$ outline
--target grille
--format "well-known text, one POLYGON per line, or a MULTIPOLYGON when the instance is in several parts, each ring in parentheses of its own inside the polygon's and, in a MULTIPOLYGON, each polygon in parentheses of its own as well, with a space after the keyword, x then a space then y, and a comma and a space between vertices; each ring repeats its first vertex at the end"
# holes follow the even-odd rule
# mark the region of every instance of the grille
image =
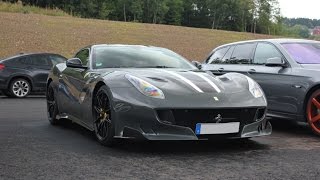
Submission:
POLYGON ((221 123, 236 122, 240 122, 241 129, 245 125, 253 122, 256 120, 257 108, 248 108, 246 109, 208 109, 204 110, 190 109, 180 109, 162 110, 156 111, 158 112, 158 116, 160 120, 166 123, 174 124, 180 126, 189 127, 194 130, 197 123, 217 123, 218 120, 221 123))

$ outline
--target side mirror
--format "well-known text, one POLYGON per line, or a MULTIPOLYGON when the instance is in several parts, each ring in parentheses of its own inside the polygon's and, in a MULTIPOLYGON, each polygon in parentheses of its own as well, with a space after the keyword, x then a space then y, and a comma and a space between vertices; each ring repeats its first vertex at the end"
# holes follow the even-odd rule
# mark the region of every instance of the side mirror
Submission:
POLYGON ((70 58, 72 59, 68 59, 66 62, 66 66, 72 68, 76 68, 87 69, 87 67, 82 65, 82 61, 78 58, 70 58))
POLYGON ((278 66, 285 67, 286 65, 286 64, 283 60, 282 58, 278 57, 273 57, 275 58, 271 58, 267 59, 265 66, 274 67, 274 66, 278 66))
POLYGON ((192 61, 192 64, 198 68, 199 69, 203 68, 202 67, 202 64, 200 62, 196 61, 192 61))

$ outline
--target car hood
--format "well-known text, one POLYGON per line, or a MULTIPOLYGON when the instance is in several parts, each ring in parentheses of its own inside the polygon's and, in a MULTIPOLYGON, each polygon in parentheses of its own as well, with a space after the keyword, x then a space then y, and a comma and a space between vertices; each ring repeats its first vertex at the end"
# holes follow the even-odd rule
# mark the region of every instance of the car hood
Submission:
MULTIPOLYGON (((175 93, 193 94, 198 93, 234 93, 243 91, 248 90, 248 82, 243 76, 239 75, 238 77, 224 76, 220 76, 218 77, 207 73, 203 71, 192 70, 170 69, 160 69, 153 68, 149 69, 119 69, 113 72, 112 74, 122 75, 123 78, 127 78, 124 76, 129 75, 134 76, 142 79, 154 85, 162 90, 166 92, 175 93)), ((131 87, 132 85, 129 81, 125 80, 131 87)))

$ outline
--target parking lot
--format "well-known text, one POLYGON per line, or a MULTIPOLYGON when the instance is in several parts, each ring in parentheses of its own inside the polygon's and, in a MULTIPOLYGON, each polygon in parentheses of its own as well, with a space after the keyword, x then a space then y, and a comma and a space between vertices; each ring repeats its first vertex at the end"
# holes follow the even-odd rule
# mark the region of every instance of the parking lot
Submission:
POLYGON ((225 141, 177 142, 146 142, 122 141, 116 148, 109 148, 99 145, 92 133, 70 122, 56 127, 49 125, 46 116, 46 106, 45 99, 40 96, 33 96, 23 99, 13 99, 0 97, 0 179, 137 179, 303 179, 319 179, 320 171, 320 137, 317 137, 310 132, 306 124, 297 124, 275 119, 272 120, 274 130, 272 136, 252 139, 248 142, 237 141, 233 140, 225 141))

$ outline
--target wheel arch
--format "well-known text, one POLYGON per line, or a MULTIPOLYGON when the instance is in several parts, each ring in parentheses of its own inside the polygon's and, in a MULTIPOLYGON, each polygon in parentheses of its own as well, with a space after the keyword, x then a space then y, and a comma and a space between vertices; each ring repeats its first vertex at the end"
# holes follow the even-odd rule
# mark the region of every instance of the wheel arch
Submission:
POLYGON ((20 79, 24 79, 28 81, 31 87, 31 92, 33 90, 34 86, 33 87, 33 82, 31 78, 27 76, 23 75, 18 75, 11 77, 9 81, 8 82, 7 89, 9 89, 11 84, 13 80, 20 79))
POLYGON ((310 96, 316 91, 320 89, 320 84, 317 84, 315 85, 311 88, 309 89, 304 99, 303 108, 303 114, 304 112, 303 116, 305 119, 306 122, 307 120, 306 116, 305 118, 306 114, 307 106, 310 96))
POLYGON ((99 81, 98 84, 97 82, 94 88, 92 93, 91 100, 92 101, 91 103, 92 105, 94 101, 94 97, 98 91, 101 87, 106 85, 103 81, 99 81))
POLYGON ((51 79, 53 78, 49 78, 46 85, 46 90, 47 90, 50 84, 50 82, 51 84, 53 80, 51 79))

